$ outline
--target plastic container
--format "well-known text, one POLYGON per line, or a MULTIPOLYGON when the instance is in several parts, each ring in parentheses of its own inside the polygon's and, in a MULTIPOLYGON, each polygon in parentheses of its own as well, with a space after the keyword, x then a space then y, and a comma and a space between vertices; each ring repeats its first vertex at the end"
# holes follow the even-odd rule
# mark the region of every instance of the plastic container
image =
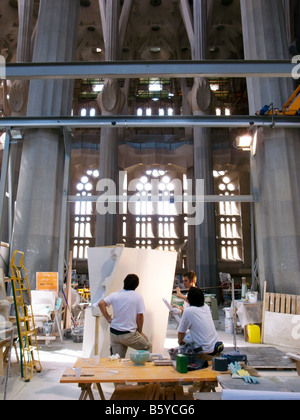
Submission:
POLYGON ((259 326, 257 325, 250 325, 252 324, 248 325, 248 338, 250 343, 257 343, 255 344, 261 343, 261 331, 259 326))
POLYGON ((249 303, 256 303, 257 301, 258 296, 258 292, 247 292, 246 296, 246 300, 247 299, 249 303))
POLYGON ((223 309, 225 313, 225 318, 228 319, 232 319, 233 317, 233 312, 231 308, 225 308, 223 309))
POLYGON ((234 333, 233 320, 232 318, 225 318, 225 333, 229 334, 233 334, 234 333))

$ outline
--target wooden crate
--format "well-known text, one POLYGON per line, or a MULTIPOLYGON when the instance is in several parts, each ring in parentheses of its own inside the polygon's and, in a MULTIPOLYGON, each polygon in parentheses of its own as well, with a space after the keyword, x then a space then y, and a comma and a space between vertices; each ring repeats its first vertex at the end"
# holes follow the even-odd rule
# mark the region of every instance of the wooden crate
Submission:
POLYGON ((275 293, 271 293, 265 292, 265 311, 280 313, 290 314, 295 315, 300 315, 300 295, 294 295, 275 293))

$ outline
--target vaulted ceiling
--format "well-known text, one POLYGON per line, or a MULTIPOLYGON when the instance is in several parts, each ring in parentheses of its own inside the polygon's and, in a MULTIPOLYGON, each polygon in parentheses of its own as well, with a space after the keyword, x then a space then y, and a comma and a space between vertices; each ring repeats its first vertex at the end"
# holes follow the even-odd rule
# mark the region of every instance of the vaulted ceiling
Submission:
MULTIPOLYGON (((120 59, 129 60, 168 60, 189 59, 191 55, 190 37, 192 29, 193 2, 186 0, 123 0, 121 4, 120 31, 120 59)), ((242 36, 239 4, 239 0, 208 0, 208 58, 242 58, 242 36)), ((85 61, 96 61, 104 59, 104 48, 103 26, 105 22, 104 13, 101 4, 105 3, 100 0, 81 0, 78 37, 77 59, 85 61)), ((18 0, 2 0, 0 4, 0 51, 10 61, 15 61, 18 30, 18 0)), ((38 14, 39 0, 34 0, 34 25, 38 14)))

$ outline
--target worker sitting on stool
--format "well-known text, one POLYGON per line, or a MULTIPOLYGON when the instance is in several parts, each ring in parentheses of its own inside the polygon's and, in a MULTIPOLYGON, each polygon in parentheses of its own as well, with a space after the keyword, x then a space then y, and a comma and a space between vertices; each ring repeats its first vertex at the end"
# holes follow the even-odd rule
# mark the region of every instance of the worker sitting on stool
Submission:
MULTIPOLYGON (((205 302, 204 293, 199 289, 192 286, 187 295, 187 299, 190 306, 185 309, 178 330, 178 341, 179 345, 183 345, 189 342, 193 342, 196 347, 202 347, 202 352, 196 357, 207 360, 211 360, 221 354, 224 349, 223 343, 219 341, 209 306, 205 302)), ((207 392, 214 391, 217 384, 217 382, 194 382, 192 386, 187 390, 191 393, 200 392, 207 392)))
POLYGON ((202 347, 202 351, 199 356, 201 359, 212 360, 213 357, 219 356, 224 349, 223 343, 219 341, 209 306, 205 302, 204 293, 199 288, 191 287, 187 295, 188 303, 191 305, 185 309, 178 329, 178 344, 183 345, 189 342, 193 342, 196 347, 202 347))

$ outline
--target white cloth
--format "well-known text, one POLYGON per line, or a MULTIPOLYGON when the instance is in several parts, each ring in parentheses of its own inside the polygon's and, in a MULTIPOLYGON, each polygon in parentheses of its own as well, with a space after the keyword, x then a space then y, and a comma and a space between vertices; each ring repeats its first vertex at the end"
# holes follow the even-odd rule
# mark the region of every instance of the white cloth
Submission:
POLYGON ((197 346, 202 346, 204 353, 213 353, 215 345, 219 340, 212 317, 209 306, 205 304, 204 306, 200 307, 190 306, 185 309, 177 332, 185 333, 190 329, 190 334, 193 341, 197 346))
POLYGON ((119 331, 125 331, 134 332, 137 330, 137 326, 136 319, 138 314, 143 314, 145 310, 144 302, 142 296, 136 292, 131 290, 124 290, 113 293, 105 298, 104 299, 108 307, 112 305, 113 311, 113 319, 110 325, 113 328, 119 331))

